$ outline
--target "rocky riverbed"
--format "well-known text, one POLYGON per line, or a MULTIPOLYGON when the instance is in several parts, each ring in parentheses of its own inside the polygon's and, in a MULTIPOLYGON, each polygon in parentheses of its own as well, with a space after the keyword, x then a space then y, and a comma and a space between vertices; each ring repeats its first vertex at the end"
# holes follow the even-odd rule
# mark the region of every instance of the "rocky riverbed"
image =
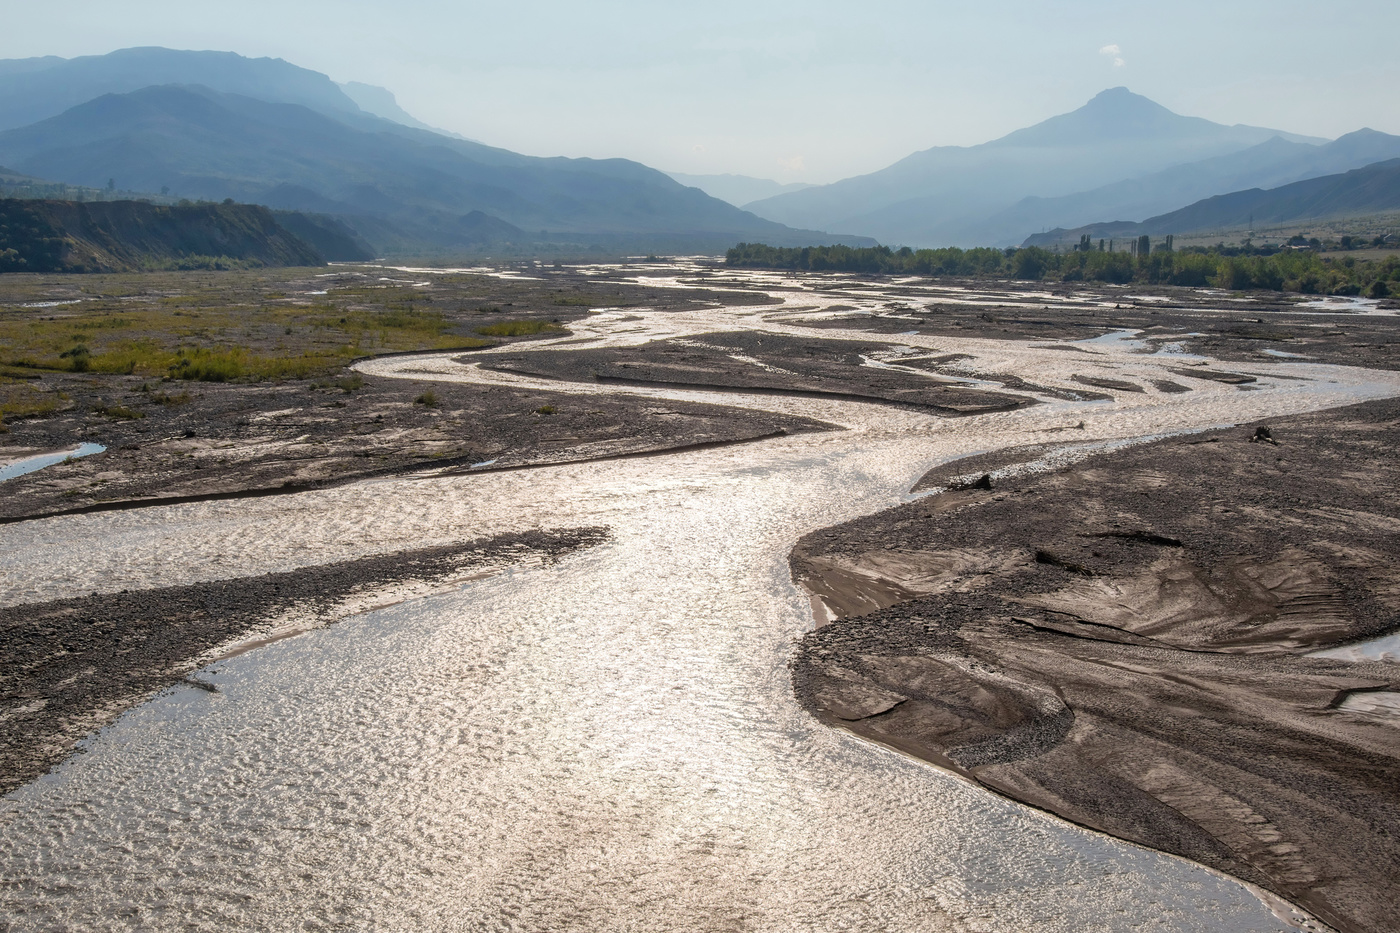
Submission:
POLYGON ((1211 865, 1285 896, 1340 930, 1377 932, 1394 927, 1400 814, 1397 713, 1385 698, 1400 698, 1400 674, 1393 662, 1349 662, 1310 656, 1311 652, 1387 634, 1400 627, 1399 471, 1392 453, 1400 443, 1400 403, 1387 401, 1186 436, 1094 455, 1055 470, 1051 445, 945 464, 920 481, 931 494, 895 509, 806 536, 792 554, 793 574, 836 618, 804 638, 793 672, 799 696, 823 720, 967 775, 990 789, 1103 831, 1211 865))

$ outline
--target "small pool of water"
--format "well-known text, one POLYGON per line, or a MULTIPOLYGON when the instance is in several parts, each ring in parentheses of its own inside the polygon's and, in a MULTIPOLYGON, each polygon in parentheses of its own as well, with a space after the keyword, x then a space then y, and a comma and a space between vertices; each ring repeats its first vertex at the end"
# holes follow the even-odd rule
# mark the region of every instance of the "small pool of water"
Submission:
POLYGON ((0 468, 0 482, 36 471, 71 458, 78 458, 104 452, 107 447, 93 443, 83 443, 74 448, 50 453, 35 455, 19 459, 0 468))
POLYGON ((1377 660, 1381 661, 1400 662, 1400 631, 1385 636, 1358 643, 1312 652, 1310 656, 1354 661, 1377 660))

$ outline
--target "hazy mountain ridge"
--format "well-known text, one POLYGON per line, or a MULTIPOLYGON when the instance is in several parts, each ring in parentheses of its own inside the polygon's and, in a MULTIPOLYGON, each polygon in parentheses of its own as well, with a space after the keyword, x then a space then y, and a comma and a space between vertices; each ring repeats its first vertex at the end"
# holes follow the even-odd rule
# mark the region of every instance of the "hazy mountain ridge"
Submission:
POLYGON ((96 98, 40 123, 0 133, 0 162, 30 175, 100 186, 113 177, 125 188, 155 191, 166 188, 183 197, 248 202, 345 216, 377 249, 387 242, 411 251, 415 244, 451 247, 481 243, 475 229, 462 229, 463 218, 478 210, 525 231, 547 231, 573 237, 687 237, 723 245, 745 237, 821 243, 833 238, 794 230, 761 219, 680 184, 660 172, 630 161, 529 157, 404 126, 359 112, 344 121, 295 104, 275 103, 188 86, 161 86, 96 98), (362 228, 358 217, 376 218, 375 230, 362 228))
POLYGON ((349 222, 378 251, 421 252, 506 243, 525 249, 542 241, 637 249, 720 251, 738 240, 758 238, 782 243, 867 242, 785 227, 752 215, 628 159, 535 158, 437 132, 404 112, 387 90, 367 85, 346 85, 369 109, 324 75, 274 59, 247 59, 231 53, 130 49, 108 55, 69 60, 52 58, 0 62, 0 130, 0 150, 14 171, 60 182, 102 187, 115 178, 122 188, 216 201, 226 199, 335 215, 349 222))
POLYGON ((784 184, 773 180, 729 173, 724 174, 696 175, 670 172, 669 176, 685 186, 699 188, 711 196, 747 210, 748 204, 784 193, 813 187, 804 183, 794 183, 784 184))
POLYGON ((1254 188, 1274 188, 1297 181, 1339 173, 1400 156, 1400 138, 1365 128, 1321 146, 1293 143, 1277 137, 1257 147, 1209 160, 1177 166, 1149 176, 1131 179, 1061 198, 1028 198, 1008 210, 988 218, 987 228, 998 232, 997 246, 1022 242, 1026 233, 1053 227, 1071 228, 1098 222, 1107 217, 1134 223, 1218 194, 1254 188))
POLYGON ((1267 190, 1257 188, 1217 195, 1138 223, 1120 222, 1095 223, 1071 230, 1062 228, 1029 237, 1023 245, 1048 245, 1089 235, 1093 239, 1187 234, 1213 230, 1240 230, 1252 225, 1276 225, 1400 210, 1400 157, 1341 173, 1305 180, 1267 190))
POLYGON ((154 85, 194 84, 274 102, 299 104, 322 113, 350 115, 361 112, 357 104, 326 76, 279 59, 249 58, 230 52, 173 50, 157 47, 121 49, 108 54, 65 59, 52 56, 34 59, 0 60, 0 131, 28 125, 54 116, 104 94, 126 93, 154 85))
MULTIPOLYGON (((1296 143, 1323 142, 1278 131, 1242 125, 1226 126, 1197 118, 1180 116, 1122 87, 1102 92, 1083 107, 981 145, 969 147, 939 147, 915 153, 878 172, 772 198, 749 205, 757 214, 786 223, 822 228, 841 227, 889 242, 919 246, 972 245, 989 242, 986 218, 1010 208, 1025 197, 1061 197, 1190 162, 1236 153, 1278 137, 1296 143)), ((1024 226, 1010 235, 1024 236, 1024 226)))
POLYGON ((354 81, 339 83, 339 87, 363 112, 409 127, 428 131, 443 136, 475 142, 460 134, 429 125, 413 116, 400 106, 394 94, 386 88, 354 81))
POLYGON ((877 172, 822 186, 790 186, 740 175, 669 175, 632 161, 529 157, 434 129, 403 110, 389 90, 355 82, 342 83, 278 59, 250 59, 230 53, 139 48, 98 56, 0 61, 0 161, 17 173, 100 188, 114 178, 122 188, 219 201, 225 198, 339 217, 354 228, 337 250, 405 253, 504 244, 523 250, 547 241, 675 251, 718 251, 741 239, 787 245, 881 242, 915 245, 1014 245, 1034 231, 1155 217, 1221 192, 1275 187, 1400 156, 1400 138, 1364 129, 1331 142, 1245 125, 1228 126, 1178 114, 1122 87, 1105 91, 1083 106, 977 146, 933 148, 912 154, 877 172), (6 130, 7 121, 47 110, 49 117, 6 130), (834 236, 817 230, 853 230, 868 236, 834 236), (54 108, 88 93, 91 97, 59 111, 54 108))

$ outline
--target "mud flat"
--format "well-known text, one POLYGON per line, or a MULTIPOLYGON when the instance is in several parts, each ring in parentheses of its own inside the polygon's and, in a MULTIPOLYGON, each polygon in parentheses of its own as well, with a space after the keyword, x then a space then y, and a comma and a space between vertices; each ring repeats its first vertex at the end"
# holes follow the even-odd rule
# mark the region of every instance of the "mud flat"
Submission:
POLYGON ((354 358, 413 350, 504 348, 570 335, 567 326, 600 308, 673 312, 766 301, 764 293, 726 288, 662 289, 649 284, 647 274, 670 269, 664 264, 527 270, 401 270, 374 265, 232 273, 4 277, 0 291, 0 461, 96 443, 108 449, 94 458, 61 463, 0 484, 0 522, 209 498, 277 494, 408 472, 466 468, 486 462, 499 469, 738 442, 827 427, 805 419, 690 404, 647 406, 607 397, 581 402, 558 393, 368 378, 345 368, 354 358))
POLYGON ((7 647, 0 659, 0 795, 33 780, 72 753, 78 741, 161 689, 187 680, 191 672, 246 646, 329 622, 341 616, 513 565, 554 561, 567 554, 602 542, 608 535, 599 527, 498 535, 443 547, 412 550, 251 577, 0 607, 0 637, 7 647))
MULTIPOLYGON (((929 465, 984 451, 988 471, 1013 458, 1075 456, 1153 435, 1350 403, 1400 392, 1394 374, 1262 359, 1260 366, 1218 365, 1101 326, 1070 341, 807 327, 858 300, 868 309, 901 300, 899 282, 869 287, 859 300, 841 283, 722 273, 691 267, 577 271, 577 296, 551 281, 498 280, 529 295, 542 322, 588 297, 567 328, 530 344, 374 358, 311 383, 219 386, 245 410, 199 416, 201 386, 173 378, 150 389, 192 397, 174 405, 122 395, 101 402, 147 413, 125 421, 74 400, 73 423, 130 429, 180 417, 129 453, 204 464, 149 488, 157 496, 181 482, 204 502, 115 497, 98 512, 0 526, 0 588, 38 646, 26 656, 35 687, 4 709, 19 716, 83 708, 85 690, 108 697, 106 656, 128 650, 148 696, 49 774, 6 795, 0 810, 0 912, 22 929, 156 928, 639 929, 1083 930, 1137 928, 1252 933, 1304 922, 1220 872, 1079 828, 821 724, 794 698, 788 665, 811 617, 785 566, 795 535, 890 507, 929 465), (597 367, 652 366, 646 379, 597 380, 597 367), (607 543, 570 553, 568 537, 605 527, 607 543), (301 466, 312 491, 266 497, 301 466), (208 626, 210 648, 166 646, 208 626), (201 494, 205 475, 251 486, 201 494), (364 470, 353 483, 328 467, 340 461, 364 470), (537 547, 500 536, 544 530, 537 547), (666 443, 625 447, 644 428, 666 443), (527 566, 452 586, 504 563, 527 566), (499 450, 473 448, 479 436, 505 439, 499 450), (204 689, 178 679, 196 663, 204 689)), ((458 337, 477 330, 460 315, 498 315, 421 282, 438 273, 401 269, 414 296, 365 282, 316 315, 324 325, 401 316, 430 296, 458 337)), ((934 592, 895 565, 923 560, 913 545, 887 560, 867 610, 934 592)), ((1048 537, 1036 569, 1099 581, 1103 569, 1048 537)), ((1018 749, 1050 741, 1066 716, 1035 693, 1018 749)), ((1164 635, 1145 635, 1189 657, 1310 663, 1295 652, 1182 651, 1164 635)), ((1337 715, 1377 714, 1389 691, 1356 691, 1353 664, 1337 715)), ((922 501, 966 505, 1011 488, 999 473, 990 489, 922 501)), ((308 322, 258 324, 269 351, 308 322)), ((1250 445, 1276 458, 1300 449, 1277 421, 1281 447, 1250 445)), ((12 422, 14 447, 42 447, 16 438, 47 419, 12 422)), ((1129 548, 1174 536, 1147 528, 1145 540, 1104 538, 1129 548)))
POLYGON ((1400 718, 1390 700, 1400 698, 1400 669, 1392 663, 1311 657, 1312 652, 1393 633, 1400 623, 1400 464, 1400 402, 1384 401, 1171 439, 1096 455, 1052 472, 1018 472, 1055 451, 1043 446, 946 464, 919 484, 937 492, 891 510, 805 536, 790 556, 793 574, 834 618, 804 638, 793 664, 800 700, 822 720, 963 774, 986 787, 1081 824, 1215 867, 1285 897, 1341 931, 1379 933, 1400 925, 1395 865, 1400 863, 1400 718))
POLYGON ((498 371, 574 381, 756 393, 774 393, 790 396, 899 404, 948 416, 1011 410, 1035 404, 1034 398, 969 388, 964 380, 902 370, 878 359, 888 351, 885 342, 864 343, 769 333, 735 331, 656 341, 633 347, 565 350, 536 350, 517 356, 500 352, 483 354, 483 366, 498 371))
POLYGON ((15 425, 5 440, 25 452, 69 447, 80 439, 105 445, 105 453, 59 463, 0 483, 0 522, 210 499, 291 493, 377 477, 480 467, 498 469, 649 453, 708 444, 737 443, 830 427, 815 420, 677 401, 663 405, 640 405, 631 400, 606 397, 583 399, 558 393, 354 376, 323 382, 179 386, 179 405, 150 404, 141 419, 92 419, 82 409, 15 425))

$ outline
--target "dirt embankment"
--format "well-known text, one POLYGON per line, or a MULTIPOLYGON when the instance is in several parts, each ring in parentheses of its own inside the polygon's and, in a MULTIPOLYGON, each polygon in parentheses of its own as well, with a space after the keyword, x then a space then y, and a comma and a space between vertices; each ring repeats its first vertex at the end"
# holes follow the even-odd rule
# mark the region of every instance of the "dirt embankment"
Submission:
POLYGON ((1091 339, 1114 330, 1136 330, 1150 352, 1168 347, 1235 363, 1317 362, 1390 370, 1400 367, 1400 337, 1393 321, 1400 302, 1385 301, 1377 309, 1391 314, 1364 314, 1348 309, 1346 300, 1261 292, 1246 295, 1172 286, 1134 286, 1127 288, 1080 283, 1055 285, 943 279, 894 287, 881 277, 841 285, 856 299, 866 291, 890 297, 875 313, 853 309, 849 315, 795 323, 816 329, 864 330, 872 333, 1056 341, 1091 339))
POLYGON ((641 346, 597 349, 538 351, 513 357, 507 353, 484 354, 481 363, 489 368, 547 378, 581 381, 786 395, 896 404, 950 416, 1009 410, 1036 404, 1034 397, 969 387, 964 379, 907 373, 884 362, 892 354, 887 344, 814 339, 755 332, 708 333, 702 337, 655 341, 641 346))
MULTIPOLYGON (((1400 860, 1400 667, 1388 662, 1350 662, 1306 656, 1309 651, 1393 632, 1400 623, 1400 402, 1387 401, 1270 422, 1272 438, 1254 438, 1257 425, 1179 438, 1093 457, 1065 470, 950 491, 805 537, 792 554, 793 574, 840 618, 805 637, 794 663, 794 684, 804 704, 823 720, 959 772, 994 790, 1101 831, 1199 861, 1275 891, 1342 931, 1380 933, 1400 926, 1395 866, 1400 860)), ((969 466, 954 462, 927 479, 942 486, 969 466)))
POLYGON ((597 527, 506 534, 457 544, 339 562, 247 578, 0 607, 0 639, 7 648, 0 656, 0 794, 7 793, 39 776, 70 754, 78 741, 159 690, 184 680, 208 653, 239 640, 269 634, 286 625, 301 630, 333 620, 378 593, 444 586, 465 577, 529 560, 550 561, 606 540, 607 532, 597 527))
POLYGON ((154 388, 131 376, 124 380, 71 377, 66 390, 79 401, 67 413, 13 424, 0 456, 69 448, 82 441, 101 443, 107 452, 51 466, 4 482, 0 522, 57 514, 212 498, 292 492, 384 475, 466 468, 488 461, 496 469, 646 453, 706 444, 735 443, 830 427, 813 420, 682 402, 650 403, 628 397, 590 396, 442 383, 350 376, 335 379, 262 385, 157 383, 154 388), (101 412, 126 412, 140 417, 105 416, 101 412))

